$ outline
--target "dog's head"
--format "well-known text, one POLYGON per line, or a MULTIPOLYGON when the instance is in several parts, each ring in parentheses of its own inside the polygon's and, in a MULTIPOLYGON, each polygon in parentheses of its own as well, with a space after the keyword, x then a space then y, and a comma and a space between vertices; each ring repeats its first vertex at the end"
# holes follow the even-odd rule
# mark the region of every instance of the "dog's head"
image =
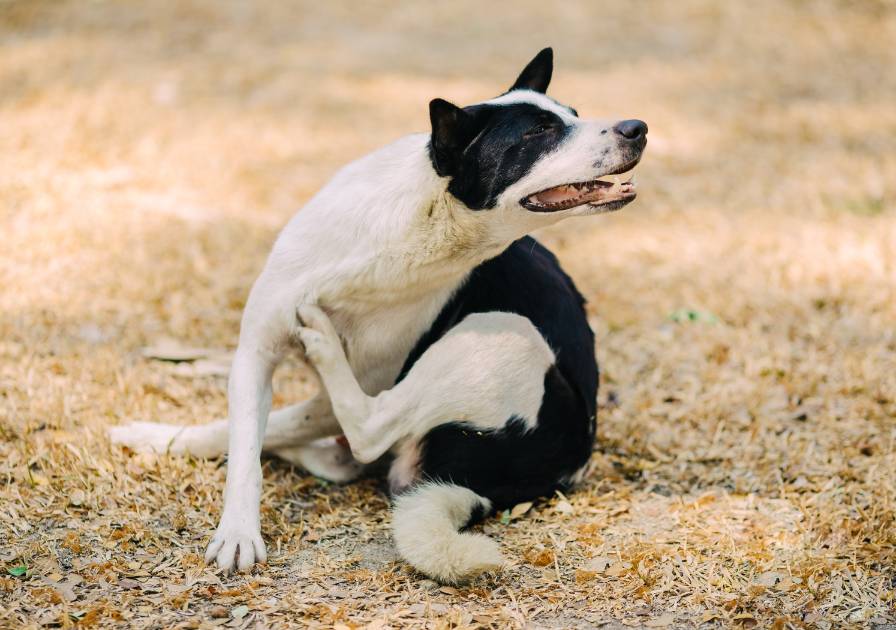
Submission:
MULTIPOLYGON (((646 144, 647 125, 639 120, 583 120, 573 108, 561 104, 545 95, 553 70, 553 49, 545 48, 527 65, 509 90, 497 98, 462 109, 440 98, 430 102, 431 129, 430 158, 438 175, 449 178, 448 191, 471 210, 501 209, 510 212, 555 219, 617 210, 630 202, 636 197, 635 186, 624 174, 638 163, 646 144), (616 175, 623 175, 622 183, 612 181, 616 175)), ((530 224, 544 221, 524 221, 530 224)))

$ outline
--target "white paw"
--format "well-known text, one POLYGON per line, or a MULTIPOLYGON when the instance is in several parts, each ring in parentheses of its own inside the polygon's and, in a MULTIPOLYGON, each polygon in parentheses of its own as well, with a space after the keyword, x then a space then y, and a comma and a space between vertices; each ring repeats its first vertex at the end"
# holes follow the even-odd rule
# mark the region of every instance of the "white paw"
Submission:
POLYGON ((338 338, 335 328, 326 313, 316 305, 310 304, 300 304, 296 311, 301 325, 307 328, 315 329, 321 333, 338 338))
POLYGON ((297 316, 299 323, 296 333, 305 348, 306 356, 315 364, 325 364, 339 359, 343 351, 338 335, 327 315, 317 306, 305 304, 298 307, 297 316))
POLYGON ((278 450, 276 454, 284 459, 300 466, 315 476, 337 483, 344 483, 356 479, 363 471, 364 465, 354 459, 348 446, 338 442, 336 438, 325 438, 311 443, 305 446, 278 450))
POLYGON ((205 559, 207 564, 215 561, 218 567, 227 572, 234 570, 247 571, 256 563, 265 563, 267 558, 265 545, 261 537, 259 527, 240 523, 230 524, 226 515, 221 522, 206 550, 205 559))
POLYGON ((111 443, 124 445, 138 452, 172 453, 180 452, 176 443, 178 436, 187 428, 182 426, 140 421, 109 427, 107 433, 111 443))

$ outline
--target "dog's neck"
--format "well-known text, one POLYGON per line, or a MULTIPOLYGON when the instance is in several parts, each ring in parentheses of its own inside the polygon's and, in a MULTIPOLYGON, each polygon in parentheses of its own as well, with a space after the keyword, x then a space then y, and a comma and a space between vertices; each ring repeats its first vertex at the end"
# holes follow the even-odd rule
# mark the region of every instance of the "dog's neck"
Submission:
POLYGON ((281 234, 269 262, 297 280, 310 283, 313 293, 332 300, 357 299, 368 303, 425 298, 426 293, 440 293, 458 285, 469 272, 483 261, 497 255, 519 236, 496 227, 501 224, 493 214, 496 210, 474 211, 467 208, 447 191, 448 181, 435 173, 428 154, 428 134, 416 134, 401 139, 344 167, 294 218, 281 234))
POLYGON ((268 262, 267 274, 280 278, 282 283, 291 285, 301 299, 348 312, 365 313, 427 303, 439 303, 447 299, 477 265, 501 253, 511 243, 544 223, 544 217, 500 207, 473 211, 448 192, 449 179, 436 174, 428 153, 429 134, 417 134, 405 137, 343 167, 284 228, 268 262))

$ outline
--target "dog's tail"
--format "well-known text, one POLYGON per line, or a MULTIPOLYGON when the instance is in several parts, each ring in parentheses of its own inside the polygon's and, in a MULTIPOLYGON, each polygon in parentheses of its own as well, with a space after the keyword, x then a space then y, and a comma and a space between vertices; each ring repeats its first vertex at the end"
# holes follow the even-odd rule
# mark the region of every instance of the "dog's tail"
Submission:
POLYGON ((428 482, 417 486, 396 499, 393 514, 393 534, 399 554, 417 570, 443 583, 458 583, 483 572, 500 567, 504 562, 497 543, 485 535, 458 531, 474 518, 490 511, 491 502, 466 488, 452 484, 428 482))

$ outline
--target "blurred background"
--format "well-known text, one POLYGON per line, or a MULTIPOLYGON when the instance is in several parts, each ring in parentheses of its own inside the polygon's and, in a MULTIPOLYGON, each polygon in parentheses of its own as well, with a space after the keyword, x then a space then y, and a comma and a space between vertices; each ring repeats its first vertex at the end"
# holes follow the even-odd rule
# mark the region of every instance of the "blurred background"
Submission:
MULTIPOLYGON (((603 375, 595 469, 559 533, 567 559, 548 538, 535 543, 512 527, 502 535, 506 546, 545 545, 560 559, 553 578, 537 562, 515 568, 520 604, 495 627, 534 621, 560 627, 572 619, 621 619, 641 605, 726 623, 749 613, 759 623, 882 623, 893 618, 896 350, 896 4, 887 0, 452 3, 0 0, 0 475, 0 561, 60 580, 80 567, 58 543, 74 532, 89 546, 114 522, 139 523, 155 533, 184 522, 178 543, 158 540, 155 552, 191 559, 214 524, 224 475, 216 463, 134 458, 105 442, 104 426, 137 418, 200 423, 225 413, 224 378, 218 370, 190 374, 147 359, 140 349, 160 342, 227 351, 235 346, 241 307, 279 228, 341 165, 404 134, 428 129, 427 102, 437 96, 465 106, 503 92, 538 49, 554 46, 556 67, 549 94, 587 116, 641 118, 650 125, 647 153, 638 170, 639 200, 620 213, 564 224, 538 235, 560 258, 588 299, 603 375), (693 540, 699 552, 685 573, 654 575, 674 551, 663 540, 693 540), (548 577, 567 594, 542 617, 526 608, 548 577), (614 576, 575 567, 611 551, 625 566, 614 576), (772 571, 786 572, 793 588, 779 589, 755 580, 772 571), (589 522, 601 523, 601 540, 574 537, 589 522), (710 522, 726 533, 701 538, 710 522)), ((43 601, 28 584, 29 573, 4 582, 18 600, 0 619, 56 619, 75 605, 113 619, 110 606, 131 596, 78 590, 75 600, 43 601)), ((271 464, 268 508, 283 517, 264 531, 267 538, 299 554, 303 529, 290 507, 314 482, 271 464)), ((328 510, 302 509, 305 529, 341 519, 361 500, 386 505, 376 484, 330 491, 328 510)), ((278 378, 276 403, 283 404, 312 391, 302 367, 292 364, 278 378)), ((326 574, 290 581, 296 593, 355 565, 335 547, 326 574)), ((395 608, 374 598, 363 604, 359 624, 395 608)), ((154 602, 129 613, 148 620, 161 613, 154 602)), ((466 610, 442 592, 444 611, 466 610)), ((180 619, 174 605, 164 609, 164 624, 180 619)), ((381 591, 385 561, 372 566, 381 591)), ((212 604, 188 598, 185 610, 212 604)), ((387 546, 387 530, 373 537, 387 546)))
MULTIPOLYGON (((689 0, 673 3, 452 4, 443 6, 386 3, 70 2, 3 2, 2 115, 0 190, 5 248, 0 252, 9 307, 63 309, 68 315, 119 312, 123 283, 172 306, 210 283, 229 283, 235 272, 253 275, 274 231, 342 164, 401 135, 427 129, 427 101, 437 95, 464 105, 499 94, 540 47, 555 46, 557 67, 550 94, 589 115, 639 117, 651 124, 650 150, 641 170, 642 200, 623 215, 576 225, 574 230, 605 234, 635 226, 633 238, 600 255, 616 259, 649 241, 663 241, 663 256, 673 256, 688 275, 723 254, 741 256, 733 241, 750 238, 757 220, 767 238, 793 239, 786 253, 811 273, 855 274, 872 283, 882 280, 887 259, 865 252, 870 273, 834 256, 860 257, 870 243, 839 252, 868 225, 887 226, 896 178, 894 87, 892 3, 867 1, 716 3, 689 0), (842 225, 833 251, 822 245, 824 226, 842 225), (699 231, 684 239, 672 231, 685 225, 699 231)), ((642 262, 630 257, 623 267, 631 275, 642 262)), ((164 325, 176 334, 185 322, 168 321, 164 325)), ((673 299, 668 286, 649 289, 673 299)))

